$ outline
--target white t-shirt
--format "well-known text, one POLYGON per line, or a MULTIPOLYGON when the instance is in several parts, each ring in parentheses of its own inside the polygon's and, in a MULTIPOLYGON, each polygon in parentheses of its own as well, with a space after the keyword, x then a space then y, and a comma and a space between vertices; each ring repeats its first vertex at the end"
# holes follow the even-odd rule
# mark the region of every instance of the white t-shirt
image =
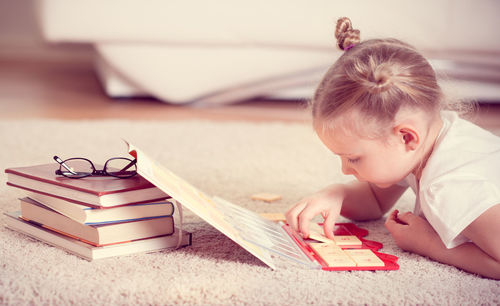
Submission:
POLYGON ((485 211, 491 207, 500 204, 500 138, 489 132, 459 117, 453 112, 442 112, 443 126, 438 136, 432 153, 422 173, 419 183, 412 173, 405 180, 416 194, 415 214, 422 216, 433 226, 447 248, 452 248, 469 240, 460 233, 485 211))

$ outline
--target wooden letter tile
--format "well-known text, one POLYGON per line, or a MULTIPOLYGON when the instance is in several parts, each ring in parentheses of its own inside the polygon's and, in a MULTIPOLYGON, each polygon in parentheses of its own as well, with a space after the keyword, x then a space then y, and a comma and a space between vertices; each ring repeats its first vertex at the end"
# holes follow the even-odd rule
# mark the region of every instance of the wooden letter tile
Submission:
POLYGON ((280 213, 261 213, 260 215, 265 218, 272 221, 277 222, 281 221, 286 222, 286 218, 284 214, 280 213))
POLYGON ((319 257, 330 267, 352 267, 356 266, 356 263, 339 247, 333 244, 325 243, 311 243, 310 246, 319 257))
POLYGON ((267 202, 271 202, 279 200, 283 197, 280 195, 268 193, 259 193, 251 196, 252 201, 253 200, 257 200, 267 202))
POLYGON ((344 250, 345 253, 349 256, 356 262, 357 266, 364 267, 376 267, 383 266, 385 265, 383 261, 370 250, 368 249, 353 249, 351 250, 344 250))
POLYGON ((335 235, 334 240, 338 246, 361 246, 362 244, 362 242, 355 236, 336 236, 335 235))

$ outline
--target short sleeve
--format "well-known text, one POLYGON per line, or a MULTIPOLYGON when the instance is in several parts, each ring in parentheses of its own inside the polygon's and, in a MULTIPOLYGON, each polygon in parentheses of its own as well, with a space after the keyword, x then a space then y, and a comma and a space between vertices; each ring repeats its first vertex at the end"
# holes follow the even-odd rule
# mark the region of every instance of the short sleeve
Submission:
POLYGON ((480 177, 467 176, 440 180, 431 184, 426 188, 420 192, 421 206, 424 215, 428 221, 438 233, 447 248, 452 248, 469 240, 460 233, 478 217, 489 208, 500 203, 500 188, 491 182, 480 177))

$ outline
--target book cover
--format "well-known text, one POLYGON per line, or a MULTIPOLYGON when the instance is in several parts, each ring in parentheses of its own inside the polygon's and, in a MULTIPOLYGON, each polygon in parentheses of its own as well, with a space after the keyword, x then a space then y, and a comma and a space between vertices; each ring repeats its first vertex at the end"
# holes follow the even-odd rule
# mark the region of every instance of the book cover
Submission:
POLYGON ((51 230, 60 232, 94 245, 99 246, 126 242, 134 240, 164 235, 172 234, 174 230, 174 221, 172 216, 163 216, 136 221, 109 224, 95 225, 85 225, 77 222, 63 215, 28 198, 24 198, 20 200, 21 204, 21 214, 23 219, 36 222, 51 230))
MULTIPOLYGON (((219 201, 209 196, 159 163, 152 159, 141 150, 135 146, 125 141, 128 146, 128 153, 137 159, 137 165, 138 173, 168 194, 177 201, 225 235, 271 268, 276 269, 275 264, 268 247, 254 242, 257 240, 253 237, 263 238, 257 233, 267 226, 273 227, 273 224, 249 210, 233 205, 228 205, 232 208, 224 209, 220 204, 228 201, 219 201), (255 227, 251 230, 243 231, 247 227, 245 223, 234 224, 233 220, 238 220, 240 215, 254 216, 254 220, 243 220, 246 222, 261 223, 261 227, 255 227)), ((277 232, 273 234, 280 234, 287 242, 286 247, 295 247, 294 252, 298 247, 293 244, 291 238, 285 237, 286 233, 277 232)), ((298 259, 309 264, 308 259, 303 255, 296 255, 301 257, 298 259)))
MULTIPOLYGON (((176 247, 178 243, 179 230, 176 228, 173 234, 150 238, 135 240, 130 242, 110 245, 106 246, 94 246, 47 229, 37 224, 20 219, 20 212, 4 213, 7 217, 5 220, 7 227, 15 231, 19 232, 56 247, 63 249, 68 252, 90 261, 97 259, 134 254, 135 253, 154 252, 168 249, 172 249, 176 247)), ((188 246, 192 244, 192 234, 182 230, 181 246, 188 246)))
MULTIPOLYGON (((107 207, 147 201, 153 201, 167 198, 168 195, 139 175, 124 179, 107 176, 92 176, 79 179, 72 179, 60 175, 56 175, 55 172, 60 166, 56 163, 22 167, 9 168, 4 171, 7 173, 7 185, 34 192, 42 193, 62 198, 66 200, 78 202, 83 205, 90 205, 107 207)), ((97 167, 103 167, 98 164, 97 167)))
MULTIPOLYGON (((392 255, 379 253, 378 249, 382 247, 381 243, 358 238, 367 234, 366 230, 344 224, 336 223, 334 235, 343 235, 343 240, 335 241, 335 247, 341 248, 344 255, 354 260, 348 262, 354 266, 344 265, 333 265, 321 258, 326 252, 318 252, 316 257, 312 255, 312 245, 304 242, 301 236, 288 230, 286 225, 268 220, 256 213, 218 197, 210 197, 148 156, 142 151, 128 142, 129 154, 136 158, 138 172, 144 177, 170 195, 174 199, 238 244, 271 268, 277 269, 271 252, 289 260, 313 269, 322 269, 330 271, 345 270, 397 270, 400 266, 396 263, 397 257, 392 255), (368 253, 371 255, 369 260, 363 257, 368 253), (354 245, 354 240, 361 243, 354 245), (341 247, 339 241, 343 243, 341 247), (360 253, 359 249, 364 249, 360 253), (353 244, 344 244, 348 242, 353 244)), ((327 246, 333 244, 325 242, 327 246)))
POLYGON ((28 197, 80 223, 89 225, 107 223, 115 223, 160 216, 169 216, 174 214, 174 207, 173 203, 168 201, 151 202, 123 205, 114 207, 100 208, 81 205, 73 201, 69 201, 55 197, 35 192, 28 192, 28 197))

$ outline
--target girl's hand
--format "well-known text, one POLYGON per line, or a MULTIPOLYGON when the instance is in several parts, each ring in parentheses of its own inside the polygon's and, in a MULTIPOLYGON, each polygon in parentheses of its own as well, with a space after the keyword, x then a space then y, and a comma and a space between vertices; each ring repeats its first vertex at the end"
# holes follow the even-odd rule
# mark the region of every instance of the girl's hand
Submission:
POLYGON ((442 244, 441 240, 439 236, 432 227, 425 219, 410 212, 399 214, 398 210, 394 210, 386 220, 385 225, 393 237, 396 243, 401 249, 419 254, 425 256, 430 256, 430 250, 429 246, 437 244, 434 243, 442 244))
POLYGON ((285 215, 288 223, 294 231, 301 233, 304 238, 309 238, 309 223, 315 216, 321 214, 324 219, 323 226, 326 238, 334 239, 333 231, 335 223, 340 213, 341 206, 344 198, 344 190, 342 185, 335 185, 303 199, 289 209, 285 215))

